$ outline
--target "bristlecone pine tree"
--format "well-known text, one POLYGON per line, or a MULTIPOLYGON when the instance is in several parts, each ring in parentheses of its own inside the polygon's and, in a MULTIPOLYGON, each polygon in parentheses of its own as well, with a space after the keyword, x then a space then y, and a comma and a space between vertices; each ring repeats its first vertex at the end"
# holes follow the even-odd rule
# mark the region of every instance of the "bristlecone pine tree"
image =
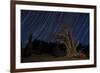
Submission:
POLYGON ((79 43, 78 41, 75 45, 75 43, 72 38, 71 33, 70 31, 65 31, 66 33, 65 34, 65 38, 64 43, 67 49, 67 56, 70 57, 77 56, 78 53, 77 53, 76 49, 79 43))
MULTIPOLYGON (((66 56, 69 57, 73 57, 78 55, 77 51, 76 50, 76 49, 79 44, 79 42, 75 43, 72 38, 72 35, 70 30, 67 30, 64 26, 63 30, 64 28, 64 32, 60 33, 58 32, 54 33, 54 35, 56 38, 54 39, 62 39, 62 40, 64 43, 66 47, 67 51, 67 52, 66 56), (57 38, 57 37, 61 37, 62 38, 57 38)), ((60 42, 60 41, 59 40, 59 42, 60 42)))

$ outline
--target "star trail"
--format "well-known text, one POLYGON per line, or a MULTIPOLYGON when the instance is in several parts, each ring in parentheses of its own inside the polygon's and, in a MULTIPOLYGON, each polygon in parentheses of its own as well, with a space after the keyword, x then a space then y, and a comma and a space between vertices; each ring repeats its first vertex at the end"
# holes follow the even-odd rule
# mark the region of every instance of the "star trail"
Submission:
POLYGON ((49 11, 44 11, 28 10, 21 10, 21 39, 22 47, 26 47, 25 46, 28 40, 29 35, 32 34, 32 40, 35 40, 36 39, 48 42, 51 42, 53 38, 52 39, 52 34, 55 32, 62 32, 65 24, 66 26, 66 27, 71 29, 72 33, 72 36, 75 41, 79 41, 81 43, 85 45, 89 44, 89 13, 85 13, 73 12, 65 12, 49 11))

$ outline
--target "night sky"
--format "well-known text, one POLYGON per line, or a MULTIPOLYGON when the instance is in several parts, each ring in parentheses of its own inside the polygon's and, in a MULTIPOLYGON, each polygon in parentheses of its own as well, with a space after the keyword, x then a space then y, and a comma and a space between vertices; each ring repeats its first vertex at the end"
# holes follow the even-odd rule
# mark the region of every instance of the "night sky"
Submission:
POLYGON ((22 47, 25 47, 26 43, 27 45, 28 39, 30 34, 32 34, 32 40, 36 40, 35 39, 44 41, 49 42, 51 42, 53 38, 52 39, 52 34, 55 32, 63 32, 64 25, 66 25, 66 28, 71 30, 72 32, 72 36, 75 41, 78 41, 84 45, 90 44, 89 43, 89 13, 81 13, 77 12, 79 13, 75 12, 74 13, 72 12, 62 12, 46 11, 37 11, 31 10, 33 11, 29 10, 21 10, 21 37, 22 47))

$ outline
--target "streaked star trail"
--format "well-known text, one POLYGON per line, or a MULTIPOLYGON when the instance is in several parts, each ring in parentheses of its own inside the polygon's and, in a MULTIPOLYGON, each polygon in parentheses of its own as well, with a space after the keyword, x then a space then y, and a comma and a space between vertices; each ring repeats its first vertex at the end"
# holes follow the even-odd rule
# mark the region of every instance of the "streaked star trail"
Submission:
POLYGON ((21 37, 22 47, 25 47, 26 44, 29 36, 32 32, 32 39, 34 40, 36 39, 48 42, 51 42, 52 40, 52 34, 55 32, 62 32, 63 30, 63 26, 64 28, 63 24, 67 24, 65 25, 72 30, 72 38, 73 36, 74 40, 79 41, 81 41, 79 42, 85 45, 89 44, 89 13, 81 13, 77 12, 79 13, 75 12, 74 13, 72 12, 60 12, 48 11, 44 11, 28 10, 21 10, 21 37))

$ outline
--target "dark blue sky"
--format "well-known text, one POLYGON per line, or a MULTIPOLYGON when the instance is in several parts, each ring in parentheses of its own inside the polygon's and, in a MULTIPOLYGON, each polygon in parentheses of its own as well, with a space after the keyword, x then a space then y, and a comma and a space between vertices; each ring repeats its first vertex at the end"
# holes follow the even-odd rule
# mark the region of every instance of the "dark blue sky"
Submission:
POLYGON ((48 42, 52 41, 53 37, 52 39, 52 34, 55 32, 63 32, 63 28, 64 26, 63 24, 67 25, 66 26, 66 28, 70 28, 70 29, 72 32, 72 36, 74 40, 78 41, 83 44, 85 44, 83 45, 89 44, 89 13, 81 13, 77 12, 79 13, 65 12, 61 12, 45 11, 37 11, 31 10, 33 11, 29 10, 21 10, 21 37, 22 47, 26 47, 25 46, 28 40, 29 35, 30 35, 31 32, 32 34, 33 41, 35 39, 46 41, 48 42))

